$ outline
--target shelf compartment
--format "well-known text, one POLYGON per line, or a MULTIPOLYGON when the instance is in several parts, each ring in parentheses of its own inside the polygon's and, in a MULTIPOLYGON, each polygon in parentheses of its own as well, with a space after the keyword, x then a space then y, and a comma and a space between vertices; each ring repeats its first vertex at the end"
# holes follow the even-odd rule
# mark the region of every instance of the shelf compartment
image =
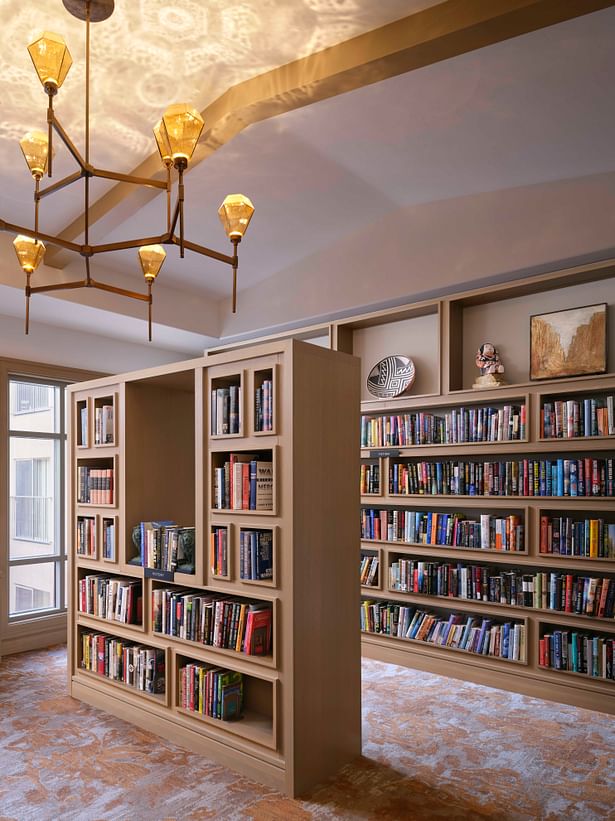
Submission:
MULTIPOLYGON (((395 642, 406 643, 437 649, 443 651, 454 651, 470 657, 527 666, 528 618, 513 616, 509 619, 502 618, 500 614, 490 614, 463 607, 458 607, 456 602, 445 608, 439 604, 424 608, 420 605, 416 607, 407 602, 390 597, 380 597, 372 598, 364 596, 361 607, 361 631, 363 635, 376 638, 384 638, 395 642), (500 641, 504 640, 504 625, 508 624, 510 628, 506 632, 508 640, 513 640, 514 625, 520 625, 517 634, 519 659, 473 652, 467 649, 455 646, 438 644, 418 638, 411 638, 368 629, 373 615, 370 611, 370 605, 379 603, 408 609, 407 620, 411 621, 416 612, 425 613, 439 622, 446 622, 452 618, 465 619, 465 625, 472 616, 482 622, 486 616, 493 626, 499 626, 500 641)), ((463 633, 461 626, 464 621, 459 621, 455 634, 463 633)), ((478 624, 473 628, 480 632, 474 636, 480 636, 481 628, 478 624)), ((451 628, 449 636, 454 635, 451 628)))
POLYGON ((117 429, 117 415, 118 401, 116 393, 111 393, 105 396, 97 396, 93 398, 93 403, 94 447, 112 447, 116 446, 118 441, 117 429))
POLYGON ((411 496, 459 498, 467 495, 493 499, 507 498, 534 499, 615 499, 615 459, 588 456, 565 460, 560 454, 542 453, 531 454, 534 458, 494 460, 461 459, 430 461, 415 457, 389 457, 388 496, 411 496), (551 489, 559 490, 557 494, 550 494, 551 489), (594 493, 596 486, 601 493, 594 493), (508 493, 499 493, 502 488, 508 493))
POLYGON ((86 559, 94 561, 98 561, 98 517, 95 513, 91 515, 78 515, 76 518, 75 543, 75 554, 80 559, 86 559))
POLYGON ((360 568, 360 585, 363 590, 382 590, 382 550, 377 548, 365 547, 362 544, 360 553, 361 557, 360 568))
POLYGON ((419 408, 390 411, 386 414, 381 411, 363 413, 361 419, 361 449, 397 448, 408 449, 421 449, 435 446, 498 445, 505 443, 527 443, 529 396, 525 394, 510 400, 498 399, 489 403, 484 399, 468 402, 461 406, 440 405, 426 403, 419 408))
POLYGON ((383 464, 381 458, 362 458, 360 470, 360 492, 362 496, 382 497, 384 485, 383 478, 383 464))
POLYGON ((278 447, 266 449, 255 448, 247 450, 222 451, 211 453, 211 503, 212 513, 219 512, 237 514, 277 515, 277 495, 278 447), (242 504, 253 505, 248 507, 238 506, 240 499, 242 504))
POLYGON ((78 625, 77 636, 77 644, 76 673, 131 692, 164 706, 168 706, 168 651, 159 647, 143 645, 135 635, 129 639, 120 638, 109 629, 100 630, 78 625), (133 674, 136 682, 137 676, 142 683, 149 677, 153 691, 142 689, 136 684, 128 683, 120 677, 113 678, 100 671, 109 668, 114 650, 118 647, 111 642, 118 642, 122 651, 121 661, 118 660, 118 676, 122 676, 125 668, 135 667, 133 674), (128 654, 131 648, 137 648, 132 651, 131 658, 128 654), (86 651, 86 640, 89 647, 86 651))
POLYGON ((104 562, 117 563, 118 559, 118 548, 117 541, 119 533, 119 516, 111 516, 101 515, 100 519, 101 537, 101 556, 104 562))
POLYGON ((217 522, 210 525, 209 571, 212 579, 230 581, 233 579, 232 548, 232 539, 233 527, 231 523, 221 523, 217 522))
POLYGON ((93 571, 87 568, 78 567, 76 599, 78 614, 103 621, 110 625, 120 624, 131 629, 143 630, 143 581, 132 577, 93 571), (126 619, 117 618, 118 612, 125 615, 126 619), (105 615, 111 611, 112 617, 105 615))
POLYGON ((277 587, 277 569, 279 553, 279 530, 278 526, 268 527, 241 525, 238 529, 236 549, 238 558, 238 579, 242 584, 269 587, 277 587))
POLYGON ((209 409, 209 430, 211 439, 218 439, 239 438, 244 436, 244 397, 246 381, 244 370, 226 373, 227 369, 215 368, 209 372, 207 383, 208 387, 209 409))
POLYGON ((363 541, 383 542, 402 546, 415 544, 429 548, 470 549, 515 555, 527 554, 528 512, 527 506, 518 506, 514 509, 494 506, 483 507, 479 513, 476 508, 443 507, 433 504, 413 504, 412 508, 382 505, 377 507, 363 503, 361 509, 361 536, 363 541), (408 534, 410 541, 387 539, 392 530, 399 535, 408 534), (455 545, 441 542, 456 539, 466 544, 455 545), (519 550, 503 549, 509 545, 523 548, 519 550), (489 548, 482 548, 481 544, 489 544, 489 548), (504 547, 497 548, 498 543, 504 547))
POLYGON ((253 672, 234 671, 232 667, 225 668, 225 672, 240 672, 242 679, 243 696, 242 701, 241 718, 234 720, 223 720, 194 710, 187 706, 182 706, 185 680, 182 687, 182 669, 191 664, 208 670, 215 669, 220 671, 220 667, 214 664, 204 662, 179 652, 175 654, 176 697, 175 710, 222 733, 228 733, 270 749, 277 749, 276 709, 278 680, 259 676, 253 672))
POLYGON ((580 511, 574 513, 546 508, 538 508, 538 541, 537 548, 540 556, 550 559, 560 558, 615 562, 615 509, 584 510, 581 518, 580 511))
POLYGON ((90 428, 90 419, 91 417, 90 402, 88 398, 76 399, 75 406, 75 416, 73 429, 76 433, 76 447, 79 449, 89 449, 91 439, 90 428))
POLYGON ((278 413, 277 404, 279 372, 277 364, 273 363, 270 367, 256 368, 252 371, 252 435, 259 436, 276 435, 278 431, 278 413))
POLYGON ((538 625, 538 666, 541 671, 546 670, 558 674, 580 676, 585 680, 611 686, 615 685, 615 633, 608 633, 603 630, 587 629, 583 626, 580 630, 577 626, 563 625, 556 617, 548 620, 541 620, 538 625), (594 670, 598 670, 599 674, 595 675, 579 670, 575 670, 574 666, 590 667, 594 670), (558 663, 569 665, 571 669, 556 667, 558 663), (607 677, 599 673, 605 671, 611 675, 607 677), (550 664, 544 663, 547 658, 550 664))
POLYGON ((76 465, 75 478, 75 491, 77 506, 117 508, 118 457, 115 455, 103 457, 92 457, 78 456, 76 465))
POLYGON ((612 442, 615 437, 615 389, 601 390, 594 387, 589 390, 580 390, 576 388, 538 394, 539 432, 539 441, 548 442, 585 442, 608 441, 612 442))
POLYGON ((277 662, 277 634, 278 626, 277 599, 241 596, 233 592, 226 593, 222 591, 171 586, 152 580, 151 604, 152 632, 156 635, 175 641, 179 641, 233 658, 240 658, 258 664, 275 667, 277 662), (235 647, 239 643, 244 647, 249 625, 250 604, 253 606, 254 638, 257 647, 263 648, 266 652, 250 653, 221 645, 234 637, 235 647), (200 636, 207 637, 208 641, 198 640, 200 636))

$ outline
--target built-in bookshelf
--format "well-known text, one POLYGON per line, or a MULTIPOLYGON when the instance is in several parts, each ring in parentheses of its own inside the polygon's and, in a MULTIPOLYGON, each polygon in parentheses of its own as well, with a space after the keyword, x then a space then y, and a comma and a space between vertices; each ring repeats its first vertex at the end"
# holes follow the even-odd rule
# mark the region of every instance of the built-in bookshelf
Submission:
MULTIPOLYGON (((608 674, 615 630, 615 459, 615 367, 612 343, 606 374, 529 381, 529 318, 533 313, 602 302, 615 303, 615 270, 609 265, 595 265, 345 319, 332 324, 333 347, 361 356, 364 381, 360 438, 361 542, 360 586, 362 594, 363 654, 382 659, 615 713, 615 692, 608 674), (525 655, 511 663, 483 652, 460 652, 455 640, 450 644, 446 624, 453 609, 480 630, 484 622, 523 624, 525 655), (377 400, 365 390, 366 375, 379 358, 397 353, 412 357, 418 374, 410 394, 395 399, 377 400), (474 389, 476 349, 487 339, 496 345, 504 363, 506 384, 490 389, 474 389), (412 620, 417 612, 436 614, 426 628, 431 641, 390 625, 401 607, 412 620), (376 554, 380 565, 379 587, 367 590, 365 569, 376 554), (594 654, 579 662, 581 641, 594 654), (559 647, 568 641, 571 650, 563 655, 559 647)), ((611 322, 608 332, 611 342, 615 332, 611 322)))
POLYGON ((218 760, 291 795, 301 794, 360 754, 360 641, 355 614, 361 600, 356 582, 356 513, 360 496, 356 483, 359 386, 357 359, 305 343, 284 341, 72 386, 71 486, 69 494, 73 534, 70 565, 70 694, 218 760))

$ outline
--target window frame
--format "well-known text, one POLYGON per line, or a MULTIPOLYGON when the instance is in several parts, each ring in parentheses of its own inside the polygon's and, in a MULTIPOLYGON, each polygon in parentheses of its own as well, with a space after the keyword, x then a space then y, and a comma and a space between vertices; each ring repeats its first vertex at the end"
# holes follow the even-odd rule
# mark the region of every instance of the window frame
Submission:
MULTIPOLYGON (((67 432, 67 396, 66 389, 69 383, 63 380, 19 373, 9 370, 7 377, 7 424, 6 429, 7 443, 6 456, 7 460, 6 469, 10 471, 10 444, 13 439, 29 439, 52 440, 55 444, 55 466, 54 485, 56 492, 53 539, 58 549, 54 555, 11 559, 7 546, 6 562, 8 590, 10 594, 10 584, 11 568, 36 564, 54 564, 54 596, 55 606, 16 613, 10 613, 10 595, 8 596, 4 614, 9 625, 34 619, 65 614, 67 610, 66 581, 67 575, 68 547, 66 533, 66 502, 67 432), (58 389, 57 424, 57 432, 46 432, 27 430, 13 430, 10 426, 11 412, 10 387, 12 382, 18 382, 50 386, 58 389)), ((10 503, 8 486, 6 504, 10 503)))

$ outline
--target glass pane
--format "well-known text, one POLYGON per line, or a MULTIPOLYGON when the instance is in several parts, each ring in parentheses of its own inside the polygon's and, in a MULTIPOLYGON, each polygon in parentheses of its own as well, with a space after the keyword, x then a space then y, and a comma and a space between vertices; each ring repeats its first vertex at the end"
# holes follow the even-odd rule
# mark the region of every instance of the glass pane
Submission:
POLYGON ((9 383, 9 426, 11 430, 20 431, 45 432, 59 432, 60 415, 59 408, 60 389, 56 386, 30 382, 26 380, 11 379, 9 383))
POLYGON ((57 475, 58 460, 56 456, 59 443, 55 440, 10 437, 9 493, 10 527, 9 559, 56 555, 58 551, 56 536, 58 506, 55 502, 55 495, 59 490, 57 475))
POLYGON ((13 616, 33 611, 37 611, 55 608, 55 575, 56 561, 43 564, 32 564, 9 567, 9 597, 10 609, 9 614, 13 616))

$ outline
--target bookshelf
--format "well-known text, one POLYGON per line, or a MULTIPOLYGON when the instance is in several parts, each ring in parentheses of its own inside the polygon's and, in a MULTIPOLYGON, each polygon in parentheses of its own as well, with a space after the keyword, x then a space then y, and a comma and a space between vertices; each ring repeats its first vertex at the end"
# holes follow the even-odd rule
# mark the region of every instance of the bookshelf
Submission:
POLYGON ((360 637, 355 625, 360 599, 355 570, 360 553, 356 538, 358 452, 359 360, 305 342, 283 339, 179 363, 71 386, 72 408, 70 514, 73 523, 69 570, 69 682, 72 695, 294 796, 305 792, 360 754, 360 637), (78 502, 84 467, 113 471, 113 497, 105 504, 78 502), (193 545, 194 555, 180 554, 178 530, 194 534, 183 545, 193 545), (95 424, 97 408, 100 433, 103 407, 108 435, 102 443, 95 424), (220 482, 227 484, 221 505, 220 482), (240 703, 241 719, 231 718, 240 703), (129 676, 125 663, 137 668, 129 676))
POLYGON ((538 469, 536 495, 490 490, 488 495, 479 494, 478 480, 487 469, 485 463, 518 463, 574 461, 587 468, 586 458, 612 469, 615 439, 607 424, 609 396, 615 397, 615 325, 611 318, 615 299, 615 267, 610 264, 595 264, 347 318, 331 324, 332 347, 362 358, 361 499, 361 557, 379 556, 378 585, 360 587, 363 603, 387 613, 383 625, 402 607, 431 612, 448 621, 452 613, 476 617, 478 623, 519 623, 525 626, 525 655, 514 661, 380 632, 362 631, 362 653, 370 657, 615 714, 615 681, 544 665, 544 639, 562 632, 590 638, 605 659, 615 637, 615 619, 582 612, 565 612, 565 578, 592 577, 615 586, 615 551, 607 552, 608 525, 615 526, 615 495, 571 495, 567 478, 565 496, 555 483, 541 489, 538 469), (607 374, 529 381, 529 317, 533 314, 594 303, 607 302, 610 307, 607 374), (366 374, 381 357, 396 353, 413 357, 418 376, 409 396, 376 401, 365 388, 366 374), (564 608, 553 609, 541 599, 526 607, 519 601, 489 600, 489 585, 501 584, 495 577, 510 580, 510 574, 542 581, 564 577, 564 608), (508 384, 489 390, 474 390, 476 350, 484 340, 494 341, 504 362, 508 384), (486 580, 486 595, 473 599, 466 589, 463 597, 434 582, 434 568, 446 565, 486 580), (472 472, 458 492, 431 493, 437 463, 470 464, 472 472), (601 549, 582 548, 579 533, 586 520, 606 535, 601 549), (401 569, 421 575, 421 584, 397 584, 393 575, 401 569), (404 468, 426 472, 421 487, 406 486, 404 468), (568 548, 550 549, 554 532, 567 528, 568 548), (501 538, 512 530, 518 535, 512 544, 501 538), (569 430, 562 423, 563 413, 572 416, 569 430), (496 546, 494 522, 502 522, 496 546), (433 573, 428 586, 426 567, 433 573), (584 435, 588 421, 591 435, 584 435))

